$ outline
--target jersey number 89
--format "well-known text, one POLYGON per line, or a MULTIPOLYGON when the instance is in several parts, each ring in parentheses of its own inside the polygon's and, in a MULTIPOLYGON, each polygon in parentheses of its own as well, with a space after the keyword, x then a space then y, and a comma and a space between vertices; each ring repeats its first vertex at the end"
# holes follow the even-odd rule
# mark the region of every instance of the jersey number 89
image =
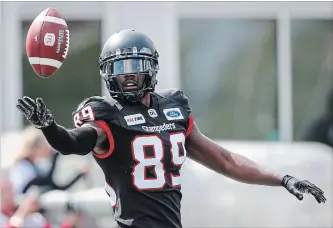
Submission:
MULTIPOLYGON (((134 185, 137 189, 141 190, 160 189, 164 187, 166 183, 166 173, 165 168, 163 163, 164 155, 165 151, 164 150, 163 140, 157 135, 147 135, 143 136, 138 136, 132 140, 132 154, 133 158, 136 162, 136 164, 133 168, 132 176, 134 185), (155 176, 154 178, 146 178, 146 168, 154 168, 155 176), (153 148, 154 156, 147 157, 144 149, 148 147, 153 148)), ((169 139, 171 147, 170 151, 171 153, 171 164, 175 166, 181 166, 185 160, 186 156, 186 151, 184 147, 185 139, 185 135, 181 132, 177 133, 170 134, 169 139), (184 155, 180 155, 180 147, 183 147, 184 155)), ((170 176, 173 186, 176 186, 180 185, 180 177, 176 175, 172 175, 170 172, 170 176)))

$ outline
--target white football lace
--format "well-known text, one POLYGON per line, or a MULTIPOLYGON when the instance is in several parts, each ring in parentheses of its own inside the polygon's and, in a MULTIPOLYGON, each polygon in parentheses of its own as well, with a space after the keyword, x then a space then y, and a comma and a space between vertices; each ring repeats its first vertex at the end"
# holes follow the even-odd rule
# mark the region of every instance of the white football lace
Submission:
POLYGON ((66 39, 65 39, 66 41, 64 53, 62 56, 64 59, 66 58, 68 53, 70 42, 70 37, 69 30, 65 30, 66 32, 65 31, 66 35, 66 39))

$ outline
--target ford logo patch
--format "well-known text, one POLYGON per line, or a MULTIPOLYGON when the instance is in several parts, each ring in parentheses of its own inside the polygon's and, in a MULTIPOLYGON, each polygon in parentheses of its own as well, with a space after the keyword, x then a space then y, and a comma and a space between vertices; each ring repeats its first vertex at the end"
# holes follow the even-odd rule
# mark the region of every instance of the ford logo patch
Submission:
POLYGON ((167 116, 172 117, 179 117, 181 115, 180 112, 176 111, 172 110, 174 111, 168 111, 166 114, 167 116))

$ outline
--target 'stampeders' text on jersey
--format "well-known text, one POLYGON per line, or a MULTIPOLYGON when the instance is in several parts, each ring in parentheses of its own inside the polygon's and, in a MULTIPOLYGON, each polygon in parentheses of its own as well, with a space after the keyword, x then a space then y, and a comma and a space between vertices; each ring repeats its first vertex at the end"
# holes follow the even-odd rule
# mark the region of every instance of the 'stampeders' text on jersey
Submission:
POLYGON ((93 153, 95 159, 104 172, 106 180, 105 187, 115 213, 115 219, 120 227, 153 228, 182 228, 180 215, 181 189, 180 169, 186 158, 185 139, 193 126, 193 122, 187 97, 179 90, 168 90, 164 92, 151 94, 152 105, 148 108, 142 104, 134 104, 128 105, 111 98, 97 97, 91 97, 82 102, 74 114, 74 123, 77 128, 87 121, 94 121, 105 130, 108 136, 110 150, 104 156, 93 153))

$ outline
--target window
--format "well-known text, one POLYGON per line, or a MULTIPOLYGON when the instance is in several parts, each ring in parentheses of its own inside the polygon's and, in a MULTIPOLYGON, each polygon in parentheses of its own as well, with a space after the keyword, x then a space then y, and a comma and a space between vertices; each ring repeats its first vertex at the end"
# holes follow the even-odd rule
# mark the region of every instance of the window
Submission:
MULTIPOLYGON (((312 121, 328 111, 327 103, 329 98, 328 94, 333 92, 333 25, 333 20, 306 20, 292 20, 292 63, 293 85, 293 107, 294 129, 294 139, 300 139, 304 136, 306 129, 312 121)), ((331 105, 331 112, 333 112, 333 108, 331 105)))
MULTIPOLYGON (((24 47, 23 64, 23 94, 34 98, 38 97, 42 97, 59 123, 67 127, 73 127, 73 119, 71 115, 81 101, 90 96, 101 94, 101 78, 99 74, 98 58, 100 53, 101 29, 100 21, 71 21, 67 23, 70 31, 70 46, 67 58, 61 68, 54 75, 47 79, 43 79, 37 76, 30 65, 25 53, 25 41, 27 32, 31 23, 32 22, 23 22, 23 28, 22 47, 24 47)), ((26 119, 24 124, 27 124, 26 119)))
POLYGON ((276 66, 276 24, 274 20, 262 20, 202 19, 180 19, 180 33, 181 85, 184 92, 188 95, 195 119, 202 131, 209 137, 240 140, 277 140, 277 99, 276 66))

